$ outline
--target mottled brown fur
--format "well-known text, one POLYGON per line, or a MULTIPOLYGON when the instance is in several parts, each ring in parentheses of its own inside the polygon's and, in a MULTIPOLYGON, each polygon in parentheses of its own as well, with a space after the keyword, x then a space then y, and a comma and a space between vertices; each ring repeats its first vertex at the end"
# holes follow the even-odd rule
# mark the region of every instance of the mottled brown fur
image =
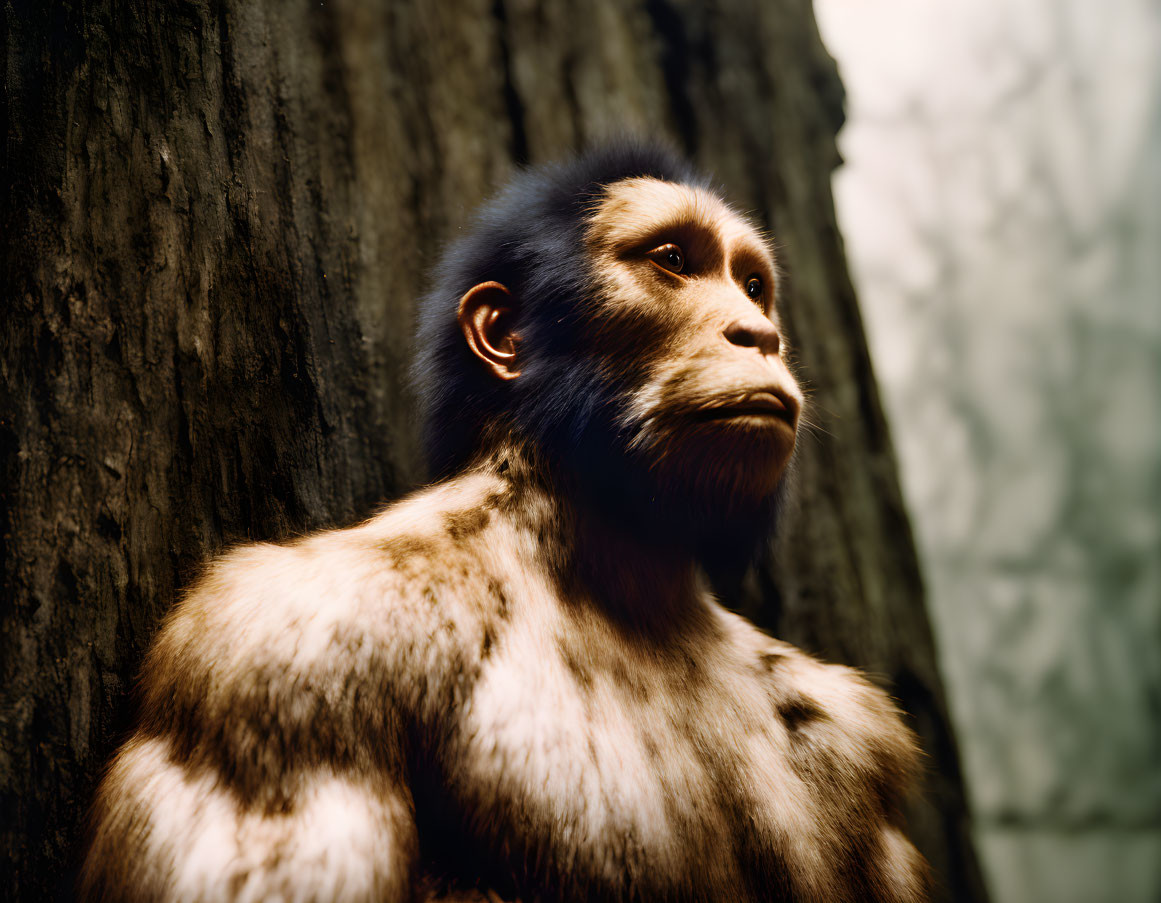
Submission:
MULTIPOLYGON (((692 544, 658 520, 655 536, 617 518, 617 507, 527 437, 497 426, 482 442, 475 464, 353 528, 311 536, 287 546, 255 545, 217 560, 166 621, 145 663, 138 730, 113 761, 97 795, 80 891, 82 900, 610 900, 871 901, 917 903, 926 897, 926 868, 903 834, 899 807, 915 767, 915 744, 888 698, 851 669, 818 662, 720 607, 706 590, 692 544)), ((775 286, 773 259, 755 231, 711 193, 649 179, 614 184, 590 211, 587 241, 600 278, 589 339, 596 364, 616 369, 628 395, 622 417, 628 459, 640 459, 653 492, 679 494, 690 511, 722 520, 747 515, 773 491, 790 455, 800 396, 771 332, 771 298, 758 310, 738 290, 757 271, 775 286), (690 268, 678 275, 657 271, 644 251, 677 237, 688 244, 690 268), (789 413, 719 415, 769 384, 783 395, 789 413)))

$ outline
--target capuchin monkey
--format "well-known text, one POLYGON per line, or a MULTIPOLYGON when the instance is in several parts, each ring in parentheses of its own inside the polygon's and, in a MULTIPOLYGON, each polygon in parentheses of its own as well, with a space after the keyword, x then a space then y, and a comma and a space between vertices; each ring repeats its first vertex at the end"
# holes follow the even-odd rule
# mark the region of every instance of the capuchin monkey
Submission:
POLYGON ((709 901, 922 901, 928 894, 927 867, 905 835, 899 807, 916 766, 915 742, 886 695, 849 668, 821 663, 721 607, 708 590, 704 562, 757 549, 770 530, 804 398, 786 362, 784 334, 775 309, 778 275, 767 241, 681 160, 664 149, 628 143, 518 174, 448 250, 421 305, 414 373, 425 421, 425 448, 435 481, 356 527, 235 549, 214 562, 165 621, 145 662, 135 732, 112 761, 97 794, 79 892, 85 901, 709 901))

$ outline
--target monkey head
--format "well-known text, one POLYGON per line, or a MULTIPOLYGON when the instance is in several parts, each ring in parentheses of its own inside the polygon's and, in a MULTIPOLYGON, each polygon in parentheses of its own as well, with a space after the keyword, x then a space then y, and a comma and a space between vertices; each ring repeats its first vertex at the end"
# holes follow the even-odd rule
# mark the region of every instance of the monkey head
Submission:
POLYGON ((774 308, 778 276, 770 249, 757 230, 702 183, 685 163, 662 149, 632 145, 592 153, 563 166, 526 171, 480 213, 472 230, 450 250, 421 309, 417 381, 426 416, 425 441, 437 475, 463 468, 500 433, 531 441, 546 458, 582 480, 585 498, 649 521, 651 527, 705 539, 741 523, 765 526, 794 445, 802 394, 784 359, 784 343, 774 308))

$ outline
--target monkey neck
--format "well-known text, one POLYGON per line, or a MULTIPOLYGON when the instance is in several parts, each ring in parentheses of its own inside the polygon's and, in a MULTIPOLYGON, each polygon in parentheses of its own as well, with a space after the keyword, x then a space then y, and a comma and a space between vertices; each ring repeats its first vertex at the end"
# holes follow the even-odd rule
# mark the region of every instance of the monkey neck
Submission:
POLYGON ((705 618, 705 583, 692 544, 676 541, 670 532, 648 530, 617 515, 624 513, 608 509, 578 476, 554 464, 530 444, 510 442, 491 451, 483 466, 508 484, 513 517, 536 544, 538 560, 548 568, 567 603, 593 606, 609 617, 635 629, 663 630, 690 629, 705 618))
POLYGON ((640 534, 637 530, 608 516, 607 512, 587 503, 583 496, 565 494, 557 498, 561 524, 570 535, 556 576, 568 597, 587 599, 607 612, 636 626, 663 626, 675 620, 682 622, 703 610, 704 591, 698 567, 690 551, 640 534))

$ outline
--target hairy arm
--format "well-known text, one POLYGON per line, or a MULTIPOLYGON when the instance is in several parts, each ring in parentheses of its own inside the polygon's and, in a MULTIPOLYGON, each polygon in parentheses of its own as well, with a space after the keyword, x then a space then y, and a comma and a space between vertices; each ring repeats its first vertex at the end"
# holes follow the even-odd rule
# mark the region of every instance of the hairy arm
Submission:
POLYGON ((399 692, 403 635, 397 627, 390 643, 376 633, 406 619, 382 601, 393 593, 391 569, 368 567, 366 550, 341 533, 286 547, 256 546, 238 550, 215 565, 163 626, 143 671, 140 725, 108 770, 93 808, 91 846, 80 878, 82 900, 282 900, 391 901, 412 898, 417 839, 404 762, 404 715, 399 692))

